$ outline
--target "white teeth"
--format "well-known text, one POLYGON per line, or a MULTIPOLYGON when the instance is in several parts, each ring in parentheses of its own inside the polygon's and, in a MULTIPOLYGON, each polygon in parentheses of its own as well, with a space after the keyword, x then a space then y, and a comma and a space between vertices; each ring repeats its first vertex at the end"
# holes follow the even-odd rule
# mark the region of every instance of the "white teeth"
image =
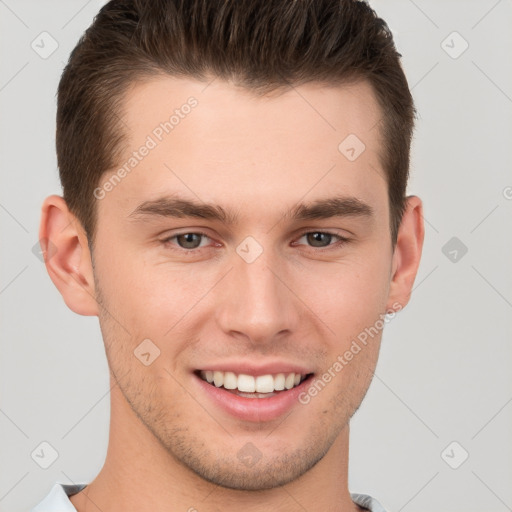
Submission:
POLYGON ((242 374, 241 373, 238 377, 238 390, 244 392, 254 392, 256 391, 255 386, 255 379, 253 376, 242 374))
MULTIPOLYGON (((270 393, 274 391, 274 379, 272 375, 265 375, 256 377, 256 387, 255 391, 259 393, 270 393)), ((299 377, 300 379, 300 374, 299 377)))
POLYGON ((225 372, 224 375, 224 384, 223 384, 225 389, 236 389, 238 384, 238 380, 236 375, 232 372, 225 372))
POLYGON ((304 376, 298 373, 291 373, 287 374, 281 373, 274 375, 268 374, 255 377, 251 375, 243 374, 236 374, 233 372, 227 372, 207 370, 200 373, 201 377, 209 383, 230 390, 237 390, 242 393, 247 393, 270 394, 276 391, 288 390, 298 385, 303 380, 304 376))
POLYGON ((224 372, 218 371, 214 371, 213 376, 213 382, 216 387, 219 387, 223 385, 224 381, 224 372))
POLYGON ((278 374, 274 377, 274 388, 276 391, 279 390, 284 390, 285 388, 285 375, 282 373, 278 374))
POLYGON ((285 383, 285 388, 288 390, 294 387, 294 382, 295 374, 291 373, 286 376, 285 383))

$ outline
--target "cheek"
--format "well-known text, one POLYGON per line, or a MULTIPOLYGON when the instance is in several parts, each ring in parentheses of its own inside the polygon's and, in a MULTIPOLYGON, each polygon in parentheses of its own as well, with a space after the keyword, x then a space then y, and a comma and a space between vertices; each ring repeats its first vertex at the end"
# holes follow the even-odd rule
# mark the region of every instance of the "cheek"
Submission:
POLYGON ((109 304, 126 324, 131 327, 130 331, 148 328, 155 334, 162 335, 173 325, 173 321, 184 308, 192 291, 183 277, 183 273, 176 270, 171 272, 163 266, 146 265, 142 259, 117 257, 111 254, 103 260, 103 265, 98 265, 102 293, 109 304))
MULTIPOLYGON (((118 243, 111 250, 98 256, 98 275, 102 290, 112 312, 135 338, 161 339, 171 330, 181 330, 182 326, 190 321, 190 314, 204 314, 204 309, 218 291, 213 289, 227 269, 221 264, 194 263, 174 265, 170 262, 152 263, 139 256, 130 253, 129 249, 123 250, 118 243), (208 301, 202 302, 205 295, 212 293, 208 301)), ((348 253, 347 257, 336 262, 302 261, 300 266, 294 269, 293 265, 286 269, 286 281, 296 294, 335 334, 335 338, 346 340, 372 324, 385 309, 389 284, 388 277, 389 260, 378 256, 381 246, 372 251, 372 247, 361 247, 348 253)), ((297 302, 297 308, 304 310, 304 305, 291 296, 290 300, 297 302)), ((109 247, 105 240, 97 246, 109 247)), ((219 307, 218 302, 213 301, 214 307, 219 307)))
POLYGON ((213 286, 218 277, 210 271, 203 280, 198 272, 192 269, 193 265, 187 270, 170 265, 147 265, 135 258, 126 258, 114 267, 112 263, 115 259, 111 258, 103 261, 103 266, 98 265, 102 293, 109 313, 102 315, 101 322, 105 341, 111 356, 111 364, 120 369, 132 367, 138 376, 141 371, 153 378, 159 367, 163 372, 163 379, 168 378, 168 373, 162 370, 161 366, 172 372, 181 371, 187 366, 188 360, 186 356, 187 350, 195 344, 198 337, 198 316, 201 312, 201 300, 213 286), (133 354, 149 352, 158 356, 149 367, 142 367, 133 354))
POLYGON ((339 337, 345 338, 374 323, 381 313, 385 312, 389 288, 389 280, 387 274, 387 262, 380 259, 365 259, 361 258, 357 261, 349 261, 330 264, 325 269, 309 274, 302 273, 301 296, 307 298, 307 302, 311 307, 339 337))

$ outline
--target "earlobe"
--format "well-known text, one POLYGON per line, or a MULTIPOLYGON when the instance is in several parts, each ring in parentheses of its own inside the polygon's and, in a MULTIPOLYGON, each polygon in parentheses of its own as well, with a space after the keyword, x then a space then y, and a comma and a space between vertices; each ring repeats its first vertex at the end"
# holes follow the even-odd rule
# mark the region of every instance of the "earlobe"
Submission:
POLYGON ((53 195, 46 198, 43 204, 39 234, 40 243, 48 273, 69 308, 78 314, 92 316, 98 315, 98 306, 95 296, 94 280, 91 257, 86 234, 77 218, 70 212, 62 196, 53 195))
POLYGON ((391 310, 402 309, 409 302, 416 275, 419 267, 423 245, 424 235, 423 207, 421 199, 416 196, 409 196, 407 199, 407 206, 402 218, 398 234, 397 241, 393 256, 392 267, 392 277, 390 285, 390 290, 388 298, 387 310, 391 310))

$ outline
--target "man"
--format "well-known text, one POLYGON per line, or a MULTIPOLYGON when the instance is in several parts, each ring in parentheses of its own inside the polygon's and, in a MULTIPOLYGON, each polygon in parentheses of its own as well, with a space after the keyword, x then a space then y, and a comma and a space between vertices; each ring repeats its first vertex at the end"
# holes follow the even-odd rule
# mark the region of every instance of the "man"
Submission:
POLYGON ((105 5, 72 53, 58 90, 57 151, 64 196, 49 196, 43 204, 40 234, 50 277, 74 313, 99 316, 112 381, 110 438, 105 464, 93 482, 55 486, 35 511, 260 511, 384 511, 377 499, 348 491, 349 422, 366 393, 375 368, 384 323, 408 303, 419 263, 424 236, 421 199, 406 195, 414 106, 389 29, 365 3, 348 0, 224 0, 116 0, 105 5))

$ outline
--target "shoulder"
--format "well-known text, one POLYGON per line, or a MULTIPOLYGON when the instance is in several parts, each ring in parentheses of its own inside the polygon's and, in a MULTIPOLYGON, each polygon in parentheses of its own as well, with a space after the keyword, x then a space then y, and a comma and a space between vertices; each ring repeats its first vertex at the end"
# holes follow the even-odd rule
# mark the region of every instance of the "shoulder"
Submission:
POLYGON ((370 496, 365 494, 351 493, 351 497, 354 503, 366 509, 370 512, 387 512, 381 504, 374 498, 370 496))
POLYGON ((55 483, 44 499, 33 508, 32 508, 30 512, 76 512, 76 510, 69 499, 70 496, 79 492, 86 487, 87 483, 71 484, 67 484, 55 483))
MULTIPOLYGON (((51 490, 39 504, 32 508, 30 512, 77 512, 69 499, 69 497, 79 492, 86 487, 87 483, 71 484, 67 484, 55 483, 51 490)), ((351 493, 352 500, 358 505, 366 509, 370 512, 387 512, 376 499, 368 495, 364 494, 351 493)))

